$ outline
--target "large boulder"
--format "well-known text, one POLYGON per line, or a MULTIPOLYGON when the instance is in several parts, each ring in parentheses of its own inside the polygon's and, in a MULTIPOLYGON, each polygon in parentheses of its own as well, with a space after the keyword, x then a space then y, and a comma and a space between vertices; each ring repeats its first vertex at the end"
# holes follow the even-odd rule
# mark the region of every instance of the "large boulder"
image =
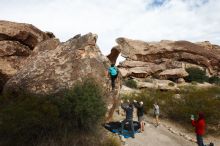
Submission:
POLYGON ((23 45, 16 41, 0 41, 0 81, 0 92, 1 92, 6 81, 10 78, 23 66, 24 62, 27 58, 30 55, 31 51, 28 47, 23 45))
POLYGON ((121 62, 118 67, 120 68, 118 69, 122 72, 122 76, 124 77, 129 76, 133 76, 141 78, 143 78, 155 73, 166 69, 166 65, 164 64, 157 64, 148 62, 136 61, 130 61, 124 60, 126 61, 121 62))
POLYGON ((22 44, 27 46, 31 49, 33 49, 38 43, 48 39, 51 37, 55 37, 54 36, 44 32, 40 30, 34 26, 30 24, 21 23, 17 23, 8 21, 0 21, 0 41, 3 40, 11 40, 20 42, 22 44))
POLYGON ((103 87, 106 92, 106 101, 108 105, 109 111, 107 118, 109 119, 113 113, 117 101, 120 84, 117 84, 117 87, 114 93, 110 95, 110 85, 109 81, 106 76, 106 72, 110 64, 109 60, 101 53, 99 48, 96 44, 97 39, 97 35, 90 33, 83 36, 78 36, 68 40, 67 42, 62 43, 57 46, 55 45, 57 44, 55 39, 49 40, 36 47, 36 54, 32 55, 28 58, 28 61, 22 69, 13 77, 6 83, 4 90, 6 92, 13 92, 14 94, 22 92, 27 92, 37 94, 54 94, 58 93, 64 89, 70 89, 78 82, 90 77, 95 79, 103 87), (50 45, 49 41, 53 41, 55 49, 52 44, 50 45))
MULTIPOLYGON (((120 52, 122 56, 126 58, 126 61, 136 61, 136 67, 144 67, 146 63, 154 63, 156 67, 156 65, 164 65, 167 67, 163 70, 179 68, 184 68, 186 64, 194 64, 207 69, 210 75, 218 75, 220 71, 220 46, 214 45, 208 42, 193 43, 186 41, 169 41, 151 42, 147 42, 136 40, 129 39, 125 38, 119 38, 115 41, 119 44, 113 48, 115 53, 117 49, 119 54, 120 52), (146 62, 144 63, 140 63, 141 62, 146 62)), ((129 68, 126 62, 120 67, 129 68)), ((115 57, 110 57, 113 59, 115 57)), ((111 54, 108 56, 112 56, 111 54)), ((134 65, 131 66, 134 67, 134 65)))
POLYGON ((6 21, 0 21, 0 94, 3 88, 3 87, 7 80, 17 73, 17 71, 21 69, 25 63, 29 55, 32 54, 32 51, 38 44, 55 36, 52 33, 48 32, 47 33, 43 32, 32 25, 30 24, 18 23, 6 21))
POLYGON ((160 78, 165 79, 174 79, 183 78, 189 75, 188 74, 185 70, 186 69, 179 68, 177 69, 169 69, 164 71, 160 73, 159 74, 160 78))

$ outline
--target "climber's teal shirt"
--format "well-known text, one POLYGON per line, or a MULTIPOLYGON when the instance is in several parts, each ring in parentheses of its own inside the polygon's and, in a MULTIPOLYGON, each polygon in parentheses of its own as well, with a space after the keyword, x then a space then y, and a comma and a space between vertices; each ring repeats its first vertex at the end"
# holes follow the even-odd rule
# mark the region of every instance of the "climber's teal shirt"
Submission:
POLYGON ((110 67, 108 70, 108 71, 111 76, 113 76, 117 75, 117 68, 115 67, 110 67))

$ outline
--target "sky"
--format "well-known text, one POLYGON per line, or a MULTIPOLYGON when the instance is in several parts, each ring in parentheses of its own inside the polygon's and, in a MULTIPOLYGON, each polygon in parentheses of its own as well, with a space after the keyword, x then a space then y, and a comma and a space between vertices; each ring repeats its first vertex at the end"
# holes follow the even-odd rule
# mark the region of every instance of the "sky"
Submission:
POLYGON ((147 41, 174 40, 186 40, 194 42, 209 40, 212 43, 220 45, 220 0, 0 0, 0 19, 3 20, 26 23, 30 23, 44 31, 51 31, 62 41, 66 41, 77 34, 85 34, 89 32, 96 33, 98 36, 98 41, 97 43, 104 55, 109 54, 112 47, 116 45, 115 38, 122 37, 147 41))

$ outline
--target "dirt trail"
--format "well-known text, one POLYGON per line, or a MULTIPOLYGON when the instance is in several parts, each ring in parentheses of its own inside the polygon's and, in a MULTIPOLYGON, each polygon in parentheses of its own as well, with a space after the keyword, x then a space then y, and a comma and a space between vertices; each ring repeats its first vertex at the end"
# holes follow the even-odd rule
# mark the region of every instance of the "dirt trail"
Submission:
POLYGON ((146 123, 144 133, 140 133, 136 134, 134 139, 132 138, 126 139, 125 145, 128 146, 196 146, 196 144, 192 142, 186 140, 182 137, 174 134, 172 133, 166 128, 162 126, 156 127, 149 123, 146 123))
MULTIPOLYGON (((159 127, 155 127, 153 123, 154 119, 150 116, 146 116, 148 117, 145 117, 145 131, 142 133, 136 133, 135 138, 131 138, 125 139, 124 146, 196 146, 198 145, 194 142, 188 140, 190 139, 195 141, 195 134, 188 131, 180 125, 174 123, 168 120, 162 119, 160 121, 161 123, 159 127)), ((215 146, 220 146, 220 138, 215 138, 208 135, 208 137, 205 137, 204 140, 205 144, 207 144, 210 142, 214 142, 215 146)), ((121 108, 119 114, 115 111, 113 121, 119 121, 123 120, 125 116, 122 109, 121 108)), ((133 119, 137 121, 137 117, 133 117, 135 118, 133 119)))
MULTIPOLYGON (((156 127, 152 124, 153 120, 152 118, 148 117, 145 126, 145 131, 142 133, 138 133, 136 134, 134 139, 132 138, 127 138, 124 144, 126 146, 197 146, 197 144, 188 140, 183 136, 180 136, 179 134, 175 134, 177 133, 181 133, 189 138, 195 139, 195 137, 194 133, 190 133, 178 125, 175 124, 166 120, 162 120, 161 123, 162 124, 158 127, 156 127), (172 131, 175 131, 176 133, 172 133, 170 129, 171 127, 172 131)), ((214 141, 215 146, 220 146, 220 138, 206 137, 204 139, 204 143, 207 144, 212 141, 213 143, 214 141)))

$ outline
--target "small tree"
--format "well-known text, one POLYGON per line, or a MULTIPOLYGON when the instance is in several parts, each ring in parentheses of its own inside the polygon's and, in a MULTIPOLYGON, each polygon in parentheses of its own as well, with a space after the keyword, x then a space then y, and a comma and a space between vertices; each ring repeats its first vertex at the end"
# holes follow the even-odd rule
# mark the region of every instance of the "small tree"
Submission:
POLYGON ((73 126, 78 129, 81 130, 86 130, 86 131, 94 129, 100 121, 104 117, 106 110, 106 105, 105 107, 103 92, 97 82, 96 83, 94 79, 87 79, 83 82, 77 84, 73 89, 73 90, 68 91, 65 95, 65 99, 67 99, 71 106, 70 108, 71 112, 68 116, 71 116, 68 118, 73 118, 75 121, 73 126))
POLYGON ((0 103, 1 107, 0 112, 0 145, 34 145, 39 142, 43 139, 52 139, 58 137, 63 137, 71 135, 72 133, 79 134, 80 132, 89 133, 97 131, 97 126, 104 117, 106 110, 104 99, 104 95, 101 88, 97 82, 93 79, 86 79, 85 81, 77 83, 77 85, 72 89, 63 91, 58 94, 54 95, 42 96, 38 96, 30 94, 26 94, 11 98, 7 97, 0 97, 0 103))
POLYGON ((209 83, 216 84, 216 85, 220 85, 220 78, 216 76, 211 77, 209 79, 209 83))
POLYGON ((198 68, 194 67, 189 67, 191 68, 187 68, 186 71, 187 71, 189 75, 184 79, 189 82, 195 81, 201 83, 208 81, 208 77, 206 75, 206 71, 204 70, 202 70, 198 68))
POLYGON ((131 79, 126 80, 124 81, 126 86, 132 88, 137 88, 137 82, 131 79))

